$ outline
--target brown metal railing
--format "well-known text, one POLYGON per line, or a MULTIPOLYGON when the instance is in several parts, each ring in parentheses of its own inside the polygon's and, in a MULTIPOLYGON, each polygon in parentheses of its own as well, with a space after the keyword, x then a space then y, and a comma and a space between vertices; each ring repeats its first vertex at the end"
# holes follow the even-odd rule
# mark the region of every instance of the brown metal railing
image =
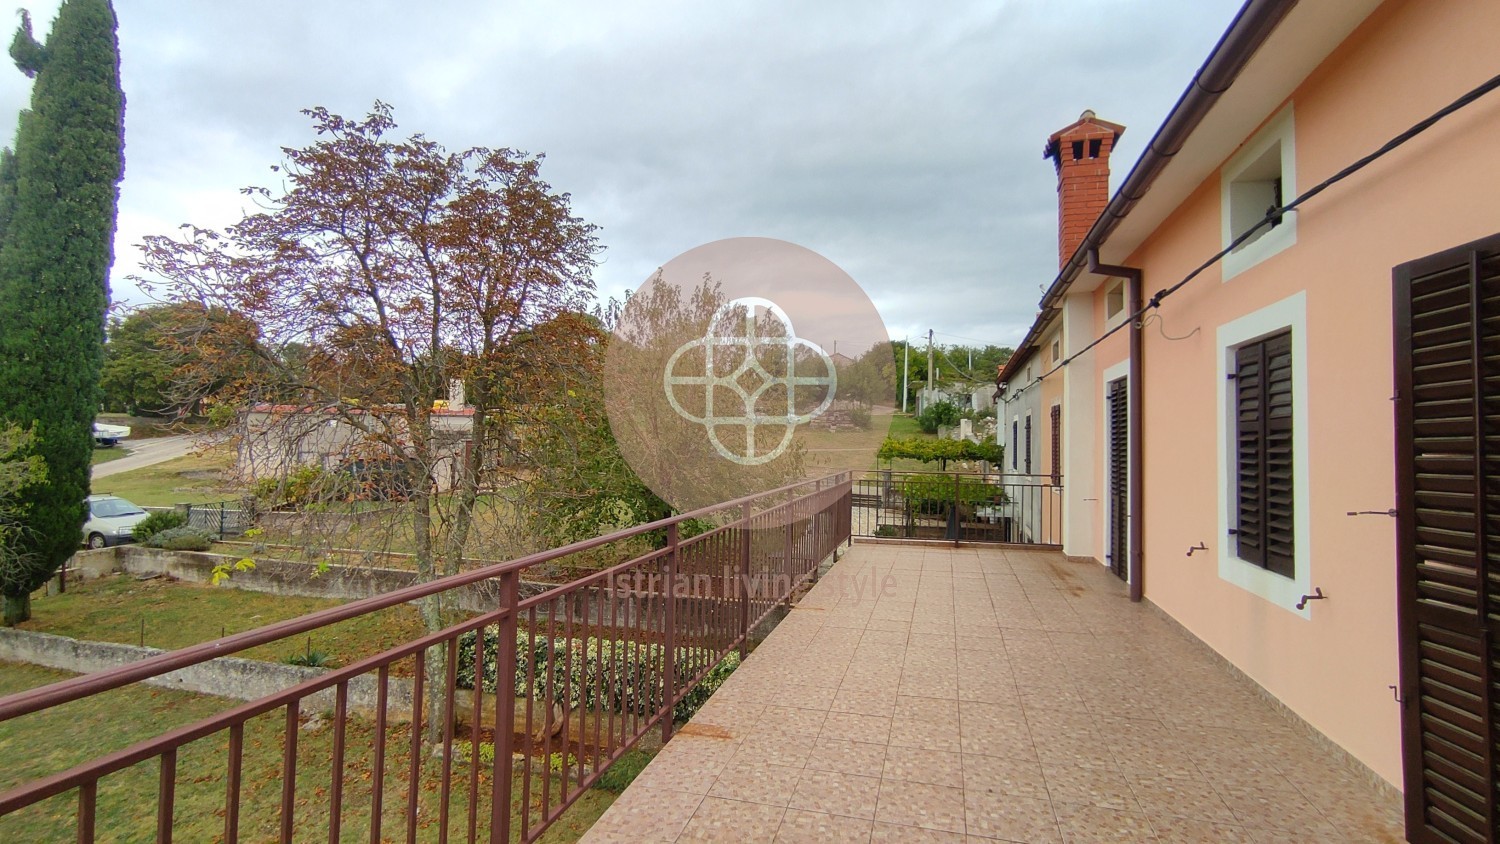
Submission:
POLYGON ((878 470, 854 480, 852 490, 852 533, 857 537, 1021 544, 1053 547, 1062 545, 1062 478, 1049 475, 987 474, 952 472, 917 472, 878 470))
POLYGON ((0 792, 0 824, 20 810, 76 794, 76 840, 95 841, 102 785, 155 761, 155 806, 132 805, 128 819, 142 828, 109 828, 109 835, 127 840, 170 841, 187 814, 202 811, 206 787, 215 813, 222 811, 222 840, 342 840, 360 826, 370 840, 532 842, 591 786, 605 769, 655 728, 670 737, 674 710, 725 659, 744 651, 751 632, 817 572, 819 564, 850 538, 851 477, 845 472, 419 585, 99 672, 0 698, 0 724, 80 701, 141 681, 161 682, 170 672, 404 604, 437 601, 452 591, 482 583, 497 586, 496 608, 294 686, 0 792), (624 562, 556 586, 526 583, 528 569, 608 546, 640 548, 643 541, 656 546, 624 562), (279 782, 254 786, 248 775, 249 755, 269 742, 279 782), (244 829, 257 798, 263 803, 255 830, 244 829), (193 790, 191 809, 181 791, 193 790))

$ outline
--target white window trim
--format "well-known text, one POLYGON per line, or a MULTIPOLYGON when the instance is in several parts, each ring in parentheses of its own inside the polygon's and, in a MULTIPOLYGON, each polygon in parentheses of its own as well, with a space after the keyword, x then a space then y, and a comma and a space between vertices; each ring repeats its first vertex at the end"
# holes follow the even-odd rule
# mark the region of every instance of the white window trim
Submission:
MULTIPOLYGON (((1103 539, 1099 560, 1107 569, 1110 565, 1107 553, 1112 546, 1110 518, 1110 493, 1111 451, 1110 446, 1111 424, 1109 402, 1110 383, 1119 380, 1125 380, 1126 400, 1128 404, 1133 386, 1129 378, 1129 360, 1124 360, 1104 370, 1100 396, 1101 424, 1100 453, 1104 458, 1102 463, 1103 471, 1099 481, 1098 499, 1100 510, 1099 534, 1103 539)), ((1127 494, 1127 525, 1126 548, 1131 548, 1132 521, 1129 517, 1129 509, 1133 504, 1127 494)), ((1129 451, 1127 447, 1126 477, 1128 490, 1132 468, 1129 464, 1129 451)), ((1126 570, 1128 583, 1129 564, 1127 560, 1126 570)))
POLYGON ((1106 285, 1104 300, 1105 326, 1107 330, 1113 328, 1124 322, 1129 314, 1129 303, 1126 299, 1128 292, 1126 281, 1122 279, 1111 285, 1106 285), (1120 311, 1112 316, 1108 313, 1109 305, 1109 297, 1115 286, 1121 290, 1122 306, 1120 311))
POLYGON ((1309 417, 1306 328, 1306 295, 1303 291, 1217 328, 1218 523, 1218 577, 1305 619, 1311 619, 1311 608, 1295 609, 1301 596, 1312 592, 1312 533, 1310 528, 1309 417), (1233 370, 1236 346, 1291 328, 1293 408, 1294 578, 1286 578, 1236 556, 1234 538, 1227 532, 1234 526, 1237 497, 1234 470, 1235 415, 1228 377, 1233 370))
MULTIPOLYGON (((1284 204, 1297 196, 1296 183, 1293 106, 1289 104, 1239 150, 1221 169, 1221 245, 1226 248, 1234 237, 1231 228, 1230 197, 1231 184, 1250 165, 1260 158, 1270 147, 1279 142, 1281 155, 1282 200, 1284 204)), ((1221 263, 1223 281, 1227 281, 1296 243, 1297 211, 1284 214, 1282 222, 1238 250, 1225 255, 1221 263)))

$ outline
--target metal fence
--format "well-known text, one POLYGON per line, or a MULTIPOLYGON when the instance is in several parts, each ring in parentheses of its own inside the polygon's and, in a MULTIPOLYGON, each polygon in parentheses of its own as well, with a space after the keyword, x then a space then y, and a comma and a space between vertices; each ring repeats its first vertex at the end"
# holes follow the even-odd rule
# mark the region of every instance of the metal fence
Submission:
POLYGON ((674 710, 734 650, 743 653, 750 632, 816 574, 820 563, 850 537, 851 478, 843 473, 400 590, 0 699, 0 723, 31 717, 186 667, 411 603, 431 609, 446 593, 475 584, 491 583, 500 597, 494 609, 247 704, 224 703, 224 711, 118 750, 95 747, 93 759, 0 792, 0 820, 33 806, 54 817, 66 807, 45 801, 75 801, 76 840, 91 843, 101 822, 112 839, 169 841, 181 826, 222 810, 222 840, 340 840, 353 833, 371 840, 533 842, 616 760, 654 729, 670 737, 674 710), (638 547, 643 537, 657 539, 654 550, 524 599, 518 587, 530 568, 609 546, 638 547), (149 777, 140 798, 102 822, 100 804, 113 779, 149 777))
POLYGON ((1049 475, 983 474, 878 470, 854 481, 852 495, 853 534, 860 537, 1061 546, 1062 540, 1062 484, 1049 475))
POLYGON ((172 511, 184 513, 188 519, 188 526, 202 530, 215 536, 220 539, 241 535, 253 525, 252 514, 242 508, 241 501, 222 501, 207 503, 181 504, 170 507, 148 506, 141 508, 149 512, 165 512, 172 511))

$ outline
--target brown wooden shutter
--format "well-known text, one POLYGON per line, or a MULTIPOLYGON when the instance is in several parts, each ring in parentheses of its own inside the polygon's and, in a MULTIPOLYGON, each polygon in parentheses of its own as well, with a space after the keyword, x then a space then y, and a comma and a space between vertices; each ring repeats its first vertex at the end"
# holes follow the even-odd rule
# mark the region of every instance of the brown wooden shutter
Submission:
POLYGON ((1018 448, 1019 443, 1018 428, 1018 422, 1013 418, 1011 442, 1012 464, 1012 469, 1017 470, 1019 466, 1018 459, 1019 461, 1018 448))
POLYGON ((1495 651, 1496 627, 1500 624, 1500 548, 1493 537, 1500 528, 1500 272, 1500 240, 1500 235, 1396 268, 1397 523, 1406 811, 1409 841, 1490 842, 1500 836, 1496 735, 1497 705, 1500 701, 1500 654, 1495 651))
POLYGON ((1062 482, 1062 475, 1061 460, 1062 456, 1061 439, 1061 405, 1054 405, 1051 409, 1051 485, 1060 486, 1062 482))
POLYGON ((1032 475, 1032 419, 1029 414, 1025 420, 1024 434, 1025 438, 1024 445, 1025 450, 1024 459, 1024 475, 1032 475))
POLYGON ((1294 575, 1294 532, 1292 362, 1290 331, 1236 349, 1235 395, 1236 425, 1236 533, 1238 557, 1289 577, 1294 575))
POLYGON ((1128 391, 1127 382, 1124 378, 1109 382, 1108 393, 1109 442, 1108 493, 1109 547, 1107 554, 1112 571, 1122 579, 1128 579, 1128 506, 1129 455, 1128 450, 1128 391))

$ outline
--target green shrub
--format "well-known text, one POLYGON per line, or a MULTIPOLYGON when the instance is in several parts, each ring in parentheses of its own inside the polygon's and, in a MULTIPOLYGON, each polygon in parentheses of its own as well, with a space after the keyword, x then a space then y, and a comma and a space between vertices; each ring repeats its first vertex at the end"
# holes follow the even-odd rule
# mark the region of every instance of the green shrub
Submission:
MULTIPOLYGON (((567 642, 518 632, 516 642, 516 671, 510 687, 515 696, 546 700, 550 694, 554 703, 646 716, 658 711, 662 703, 663 649, 660 644, 590 638, 574 642, 570 654, 567 642)), ((730 653, 711 668, 703 680, 689 691, 674 707, 673 718, 678 721, 689 719, 739 664, 738 653, 730 653)), ((460 636, 456 672, 458 688, 474 688, 476 679, 475 632, 460 636)), ((485 692, 497 691, 498 635, 493 627, 484 629, 481 678, 485 692)), ((684 647, 676 649, 676 664, 686 670, 704 665, 713 653, 705 647, 684 647)))
POLYGON ((178 551, 207 551, 212 547, 214 540, 212 535, 200 529, 186 526, 182 526, 158 532, 143 544, 149 547, 178 551))
POLYGON ((188 523, 187 514, 174 510, 152 512, 144 519, 133 527, 132 535, 137 542, 145 542, 163 531, 184 526, 188 523))
POLYGON ((956 406, 948 402, 937 402, 930 405, 917 416, 917 423, 924 432, 930 434, 936 434, 939 428, 944 426, 951 427, 958 424, 960 417, 960 411, 956 406))
POLYGON ((324 652, 316 650, 309 650, 303 653, 295 653, 288 656, 284 661, 290 665, 306 667, 332 667, 334 663, 330 655, 324 652))
POLYGON ((250 490, 258 508, 270 510, 287 509, 303 510, 320 503, 348 500, 353 496, 353 481, 347 474, 330 472, 316 465, 299 466, 283 477, 265 477, 255 482, 250 490))
POLYGON ((849 408, 848 413, 848 417, 851 423, 860 430, 868 430, 871 425, 872 417, 870 409, 862 406, 857 405, 849 408))
POLYGON ((962 505, 970 507, 988 504, 1003 504, 1008 500, 1000 485, 988 483, 976 477, 941 475, 925 475, 905 478, 900 481, 901 492, 913 512, 924 515, 945 515, 955 500, 962 505))
POLYGON ((639 750, 631 750, 623 755, 605 770, 601 774, 594 787, 605 792, 620 794, 627 788, 653 758, 652 754, 639 750))

